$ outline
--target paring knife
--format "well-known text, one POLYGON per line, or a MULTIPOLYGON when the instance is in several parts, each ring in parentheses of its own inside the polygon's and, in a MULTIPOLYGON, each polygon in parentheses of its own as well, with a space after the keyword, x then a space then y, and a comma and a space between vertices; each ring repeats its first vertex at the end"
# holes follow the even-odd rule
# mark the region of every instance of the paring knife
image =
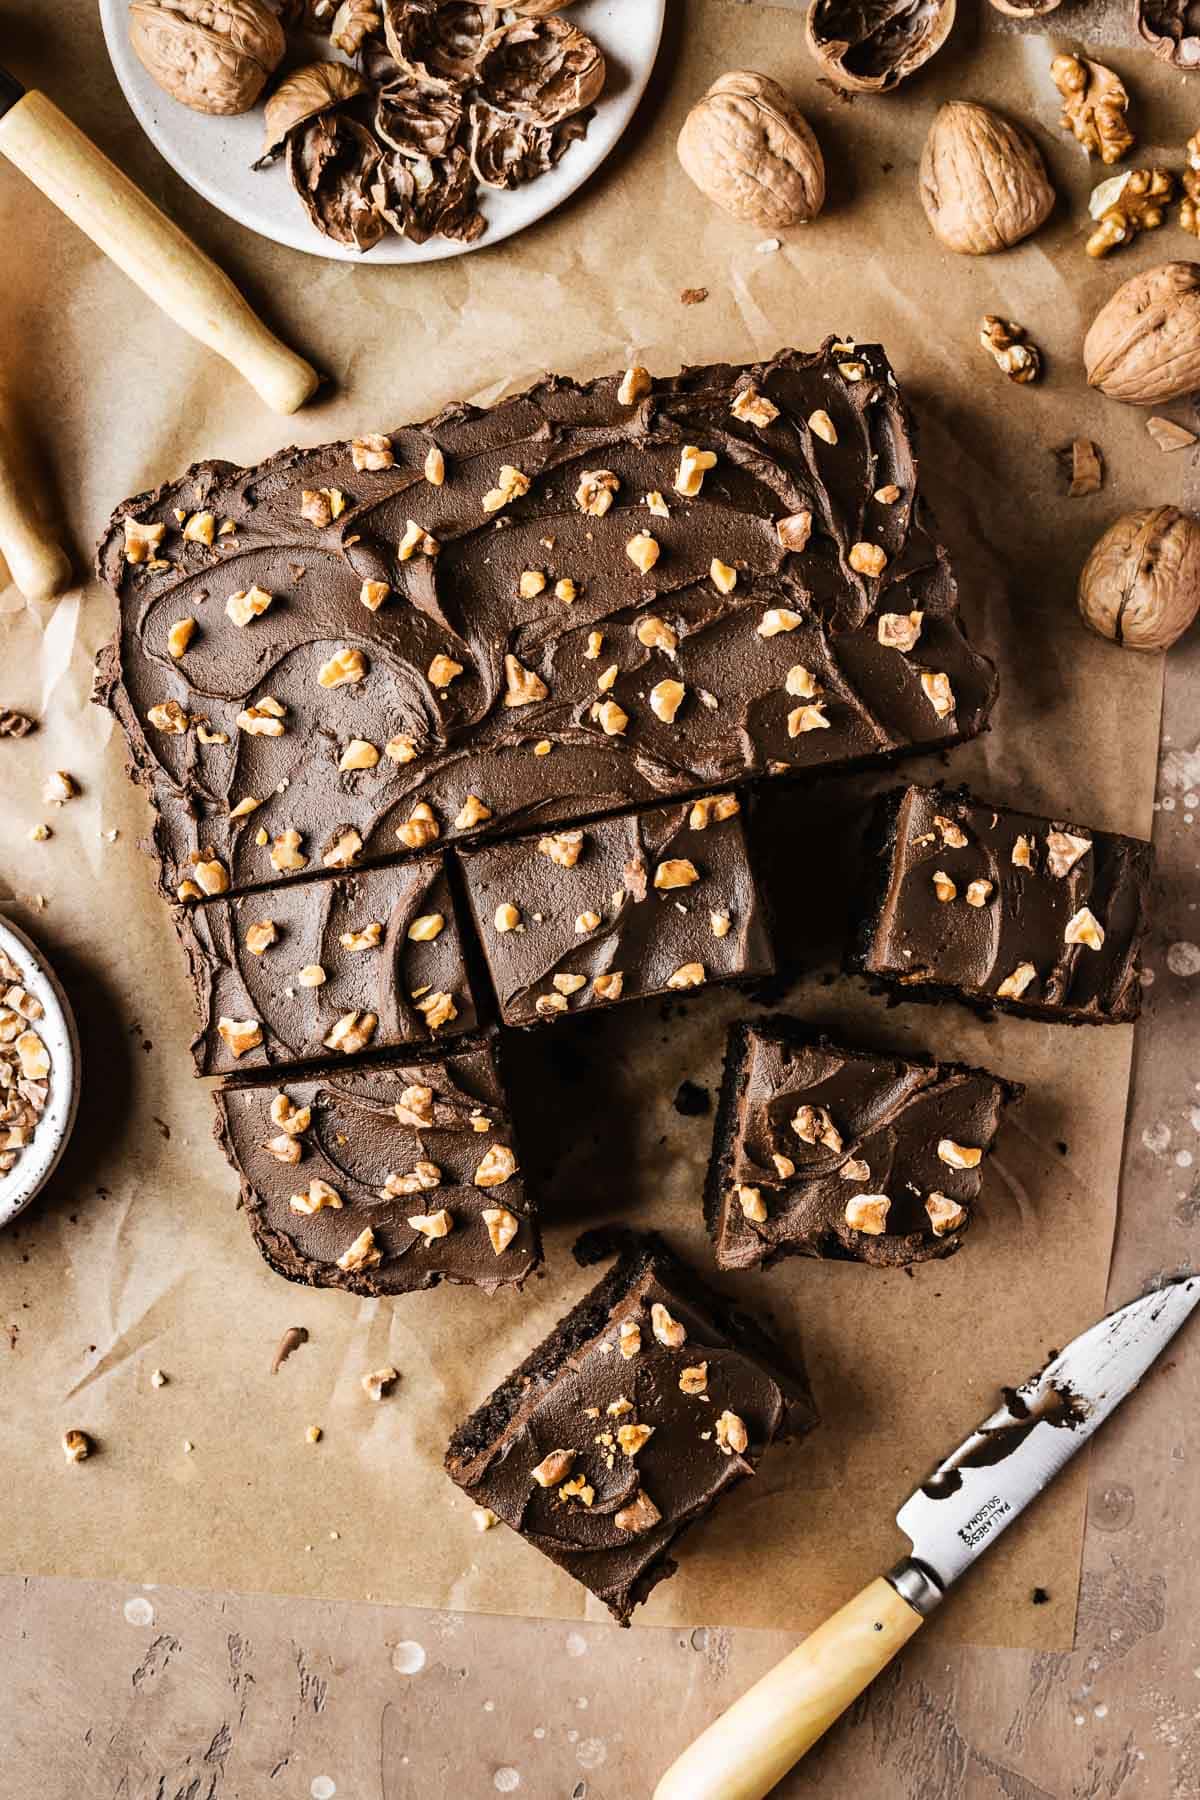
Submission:
POLYGON ((901 1508, 896 1521, 912 1543, 912 1553, 836 1613, 726 1711, 677 1760, 655 1788, 654 1800, 761 1800, 896 1655, 945 1596, 945 1591, 1048 1484, 1139 1381, 1200 1300, 1200 1276, 1191 1276, 1148 1293, 1092 1326, 1017 1390, 1004 1390, 1004 1404, 943 1461, 901 1508))
POLYGON ((230 279, 41 92, 26 91, 20 82, 0 67, 0 151, 34 183, 182 328, 230 362, 253 385, 267 405, 279 413, 292 414, 312 396, 320 382, 316 370, 268 331, 230 279))

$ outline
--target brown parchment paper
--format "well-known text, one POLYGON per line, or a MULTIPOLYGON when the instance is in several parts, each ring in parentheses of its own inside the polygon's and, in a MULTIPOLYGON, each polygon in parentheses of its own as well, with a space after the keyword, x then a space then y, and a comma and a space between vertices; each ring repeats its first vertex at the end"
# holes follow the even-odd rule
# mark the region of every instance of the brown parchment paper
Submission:
MULTIPOLYGON (((1144 415, 1086 392, 1077 354, 1085 322, 1120 278, 1189 246, 1172 226, 1099 267, 1083 256, 1080 224, 1094 172, 1057 128, 1047 37, 960 24, 948 49, 896 98, 843 103, 816 82, 795 11, 709 0, 673 5, 655 86, 624 146, 574 203, 503 247, 415 271, 326 264, 263 244, 217 216, 172 177, 138 133, 112 82, 93 9, 47 0, 34 26, 0 4, 0 55, 50 92, 234 271, 272 320, 337 377, 331 395, 290 423, 268 416, 225 367, 186 340, 10 169, 0 165, 0 346, 81 559, 116 501, 209 454, 251 462, 293 437, 304 443, 418 419, 457 395, 490 400, 550 367, 585 376, 640 360, 654 369, 816 345, 828 331, 885 342, 921 418, 925 484, 955 555, 970 629, 1000 661, 1004 683, 992 733, 948 765, 987 795, 1148 834, 1162 670, 1084 635, 1073 614, 1073 581, 1087 543, 1124 507, 1185 495, 1189 458, 1162 458, 1144 436, 1144 415), (701 201, 674 163, 673 139, 688 103, 726 66, 767 69, 799 94, 830 164, 828 211, 775 250, 701 201), (937 104, 965 94, 1032 120, 1065 200, 1044 232, 1003 257, 958 259, 937 250, 914 196, 918 147, 937 104), (1047 353, 1048 379, 1034 390, 1010 387, 976 345, 983 311, 1021 320, 1047 353), (1107 485, 1092 499, 1066 501, 1051 452, 1079 432, 1103 446, 1107 485)), ((43 716, 37 736, 0 746, 0 900, 48 948, 71 992, 84 1038, 84 1094, 76 1136, 51 1191, 0 1239, 0 1429, 7 1489, 0 1558, 11 1569, 575 1617, 591 1611, 582 1591, 506 1531, 478 1537, 439 1464, 450 1428, 590 1284, 568 1257, 577 1229, 610 1217, 656 1224, 706 1268, 698 1197, 712 1121, 673 1109, 681 1079, 715 1087, 726 1023, 752 1003, 714 991, 690 1006, 627 1008, 514 1045, 514 1095, 527 1164, 543 1191, 549 1267, 523 1297, 446 1289, 391 1304, 287 1287, 261 1264, 235 1207, 236 1185, 210 1138, 211 1104, 185 1053, 191 1026, 182 960, 137 843, 148 823, 107 716, 87 704, 91 658, 112 627, 111 598, 93 584, 43 609, 0 587, 0 700, 43 716), (43 773, 68 768, 83 790, 35 845, 43 773), (402 1381, 382 1406, 363 1397, 360 1374, 392 1361, 402 1381), (58 1439, 71 1426, 95 1435, 98 1455, 67 1469, 58 1439), (272 1376, 275 1343, 294 1324, 310 1339, 272 1376)), ((854 885, 853 843, 868 782, 771 791, 758 817, 783 956, 807 970, 785 1003, 798 1014, 865 1041, 980 1060, 1030 1086, 989 1167, 982 1213, 959 1257, 907 1273, 800 1262, 722 1286, 738 1291, 805 1347, 825 1423, 803 1446, 777 1452, 688 1542, 680 1569, 639 1618, 805 1628, 902 1550, 891 1514, 926 1468, 1050 1350, 1103 1310, 1131 1050, 1129 1029, 1075 1030, 883 1002, 832 972, 854 885)), ((1077 1464, 953 1600, 941 1628, 993 1644, 1066 1648, 1072 1637, 1085 1475, 1077 1464)), ((1192 128, 1181 81, 1128 46, 1111 56, 1174 153, 1192 128)))

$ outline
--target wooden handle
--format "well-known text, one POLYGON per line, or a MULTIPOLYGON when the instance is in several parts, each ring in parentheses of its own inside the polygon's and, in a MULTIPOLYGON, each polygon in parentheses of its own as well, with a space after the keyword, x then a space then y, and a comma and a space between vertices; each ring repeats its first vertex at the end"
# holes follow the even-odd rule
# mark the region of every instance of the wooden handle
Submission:
POLYGON ((226 275, 42 93, 30 92, 0 119, 0 150, 182 328, 229 361, 255 388, 268 406, 279 413, 292 414, 312 396, 320 380, 315 370, 270 333, 226 275))
POLYGON ((715 1721, 672 1766, 655 1789, 654 1800, 761 1800, 838 1718, 914 1634, 924 1619, 880 1576, 830 1618, 715 1721))
POLYGON ((30 482, 30 460, 14 418, 4 382, 0 376, 0 552, 18 589, 31 601, 47 601, 66 589, 71 581, 71 564, 63 548, 46 524, 44 509, 30 482))

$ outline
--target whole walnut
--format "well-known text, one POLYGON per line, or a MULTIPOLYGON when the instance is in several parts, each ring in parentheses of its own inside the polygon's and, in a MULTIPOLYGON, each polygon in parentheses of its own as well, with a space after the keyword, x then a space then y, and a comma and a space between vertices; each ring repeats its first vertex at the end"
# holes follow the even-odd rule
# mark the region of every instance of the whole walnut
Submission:
POLYGON ((1154 406, 1200 388, 1200 263, 1172 262, 1143 271, 1122 284, 1098 313, 1084 340, 1083 355, 1089 384, 1110 397, 1133 405, 1154 406))
POLYGON ((130 41, 136 55, 153 79, 172 97, 195 110, 214 115, 235 115, 250 111, 283 56, 287 41, 278 17, 262 0, 132 0, 129 15, 130 41))
POLYGON ((746 69, 722 75, 690 110, 676 144, 680 163, 699 190, 733 216, 770 231, 810 221, 820 212, 825 196, 825 170, 822 154, 810 127, 786 91, 770 78, 746 69))
POLYGON ((1078 590, 1079 609, 1086 624, 1098 634, 1134 651, 1166 650, 1180 638, 1200 613, 1200 521, 1170 505, 1143 509, 1121 516, 1098 540, 1082 569, 1078 590))
POLYGON ((935 235, 948 248, 960 254, 988 254, 1012 246, 1036 230, 1054 209, 1055 193, 1036 143, 1023 128, 976 103, 957 101, 942 106, 935 118, 924 145, 919 174, 920 199, 935 235))

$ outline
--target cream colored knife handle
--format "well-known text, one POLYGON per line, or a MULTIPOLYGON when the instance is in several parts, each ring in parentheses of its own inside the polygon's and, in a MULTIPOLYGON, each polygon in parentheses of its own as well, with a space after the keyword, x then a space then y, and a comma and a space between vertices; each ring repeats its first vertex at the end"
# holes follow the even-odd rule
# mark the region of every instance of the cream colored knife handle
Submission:
POLYGON ((923 1623, 923 1616, 881 1576, 832 1616, 715 1721, 672 1766, 655 1789, 654 1800, 761 1800, 869 1685, 923 1623))
POLYGON ((288 415, 311 398, 320 380, 314 368, 274 337, 257 317, 231 280, 43 94, 30 91, 0 118, 0 150, 180 326, 229 361, 247 379, 271 409, 288 415))
POLYGON ((0 552, 16 586, 30 601, 47 601, 65 590, 71 582, 71 566, 65 551, 45 521, 43 508, 32 486, 28 453, 14 419, 4 381, 0 376, 0 552))

